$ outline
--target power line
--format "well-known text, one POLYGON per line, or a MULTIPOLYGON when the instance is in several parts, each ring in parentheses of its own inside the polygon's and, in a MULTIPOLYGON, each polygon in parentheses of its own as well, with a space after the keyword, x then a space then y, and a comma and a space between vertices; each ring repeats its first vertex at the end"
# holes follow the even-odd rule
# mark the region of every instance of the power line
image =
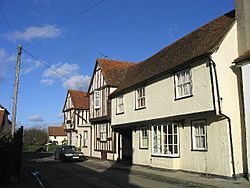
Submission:
POLYGON ((11 32, 13 32, 13 30, 10 24, 9 23, 7 18, 1 8, 0 6, 0 12, 3 18, 3 19, 11 32))
MULTIPOLYGON (((1 8, 0 6, 0 12, 2 16, 4 21, 8 27, 11 32, 14 33, 14 32, 9 22, 2 9, 1 8)), ((15 38, 15 42, 17 46, 17 41, 15 38)))
MULTIPOLYGON (((24 52, 28 55, 32 57, 33 59, 37 60, 40 64, 44 65, 48 68, 50 69, 61 77, 67 79, 69 78, 66 77, 62 74, 53 68, 52 67, 52 66, 48 64, 41 58, 37 56, 31 54, 31 53, 24 49, 22 49, 23 51, 24 52)), ((78 82, 74 80, 72 81, 74 82, 80 87, 82 87, 81 83, 78 82)))
MULTIPOLYGON (((105 1, 106 0, 101 0, 87 8, 71 17, 60 23, 55 26, 60 27, 61 27, 66 24, 77 18, 79 16, 85 13, 94 8, 105 1)), ((50 32, 50 29, 48 30, 42 34, 36 39, 39 40, 45 35, 50 32)), ((55 31, 58 32, 60 31, 55 31)))

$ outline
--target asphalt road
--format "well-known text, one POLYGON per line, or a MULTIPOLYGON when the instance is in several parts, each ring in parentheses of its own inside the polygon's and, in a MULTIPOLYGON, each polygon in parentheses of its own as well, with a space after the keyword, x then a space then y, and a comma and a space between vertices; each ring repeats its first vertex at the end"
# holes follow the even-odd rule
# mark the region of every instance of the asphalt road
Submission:
POLYGON ((181 187, 187 187, 185 186, 176 184, 176 183, 158 181, 141 175, 132 174, 128 171, 118 169, 110 168, 98 167, 88 166, 86 162, 76 162, 72 163, 68 162, 62 162, 54 161, 52 154, 38 153, 23 153, 24 160, 23 165, 28 171, 34 175, 34 179, 37 179, 37 187, 61 188, 66 187, 74 188, 81 187, 91 188, 100 187, 104 188, 106 187, 110 188, 127 187, 146 187, 150 188, 155 187, 159 188, 164 187, 174 188, 181 187))

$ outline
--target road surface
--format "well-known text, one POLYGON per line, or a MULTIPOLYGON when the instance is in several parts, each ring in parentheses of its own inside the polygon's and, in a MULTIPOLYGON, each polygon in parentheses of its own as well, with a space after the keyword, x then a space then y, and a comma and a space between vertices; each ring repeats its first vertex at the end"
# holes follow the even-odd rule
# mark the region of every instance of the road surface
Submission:
POLYGON ((75 188, 79 187, 92 188, 102 187, 103 188, 135 187, 156 188, 163 188, 192 187, 182 183, 167 181, 161 181, 138 174, 130 173, 130 170, 124 170, 112 168, 108 168, 97 166, 95 167, 87 165, 87 162, 73 162, 75 163, 54 161, 52 154, 42 153, 23 153, 24 160, 23 165, 31 174, 32 172, 37 181, 37 187, 60 188, 66 187, 75 188))

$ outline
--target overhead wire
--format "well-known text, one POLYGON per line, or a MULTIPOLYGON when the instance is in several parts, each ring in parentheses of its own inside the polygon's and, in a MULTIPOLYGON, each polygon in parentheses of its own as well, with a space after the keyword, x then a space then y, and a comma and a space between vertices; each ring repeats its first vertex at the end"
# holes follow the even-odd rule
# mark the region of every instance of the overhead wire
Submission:
MULTIPOLYGON (((96 7, 100 4, 104 2, 106 0, 101 0, 87 8, 71 17, 65 20, 59 24, 55 25, 58 27, 61 27, 66 24, 77 18, 79 16, 84 14, 90 10, 96 7)), ((41 58, 30 53, 30 52, 23 48, 22 50, 28 55, 39 62, 40 64, 44 65, 48 68, 50 69, 61 77, 67 79, 65 76, 53 68, 52 67, 52 66, 48 64, 41 58)), ((37 40, 41 39, 43 36, 50 32, 50 30, 47 30, 47 31, 43 33, 39 36, 38 36, 37 40)), ((80 88, 81 87, 83 86, 78 82, 74 80, 72 81, 77 84, 80 88)), ((56 32, 58 32, 57 30, 56 32)))
MULTIPOLYGON (((0 6, 0 13, 4 21, 8 27, 11 32, 14 33, 14 31, 8 20, 6 16, 0 6)), ((16 45, 18 45, 16 38, 15 40, 14 38, 16 45)))
MULTIPOLYGON (((22 49, 24 53, 25 53, 34 59, 38 61, 41 65, 45 65, 46 67, 54 72, 62 78, 68 79, 67 77, 59 72, 50 65, 46 63, 46 61, 39 57, 32 54, 26 50, 24 49, 22 49)), ((82 87, 81 83, 78 82, 74 80, 72 81, 75 83, 80 87, 82 87)))
MULTIPOLYGON (((104 2, 106 0, 101 0, 96 3, 87 8, 71 17, 56 25, 57 27, 61 27, 66 24, 77 18, 79 16, 98 6, 100 4, 104 2)), ((38 36, 37 40, 39 40, 45 35, 50 32, 51 29, 50 29, 46 31, 39 36, 38 36)), ((54 32, 58 32, 60 31, 56 31, 54 32)))

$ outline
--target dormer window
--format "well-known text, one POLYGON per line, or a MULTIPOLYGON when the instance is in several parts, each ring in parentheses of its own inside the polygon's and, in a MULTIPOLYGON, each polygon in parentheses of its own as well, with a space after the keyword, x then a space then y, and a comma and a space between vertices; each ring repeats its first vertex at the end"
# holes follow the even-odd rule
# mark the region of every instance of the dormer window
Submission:
POLYGON ((175 87, 176 99, 182 98, 185 97, 192 96, 192 84, 191 71, 190 69, 186 69, 181 71, 180 71, 175 74, 175 87))
POLYGON ((136 109, 139 109, 145 107, 145 87, 140 87, 142 88, 138 88, 136 91, 136 109))
POLYGON ((101 100, 100 91, 94 91, 94 109, 99 109, 100 108, 101 100))

